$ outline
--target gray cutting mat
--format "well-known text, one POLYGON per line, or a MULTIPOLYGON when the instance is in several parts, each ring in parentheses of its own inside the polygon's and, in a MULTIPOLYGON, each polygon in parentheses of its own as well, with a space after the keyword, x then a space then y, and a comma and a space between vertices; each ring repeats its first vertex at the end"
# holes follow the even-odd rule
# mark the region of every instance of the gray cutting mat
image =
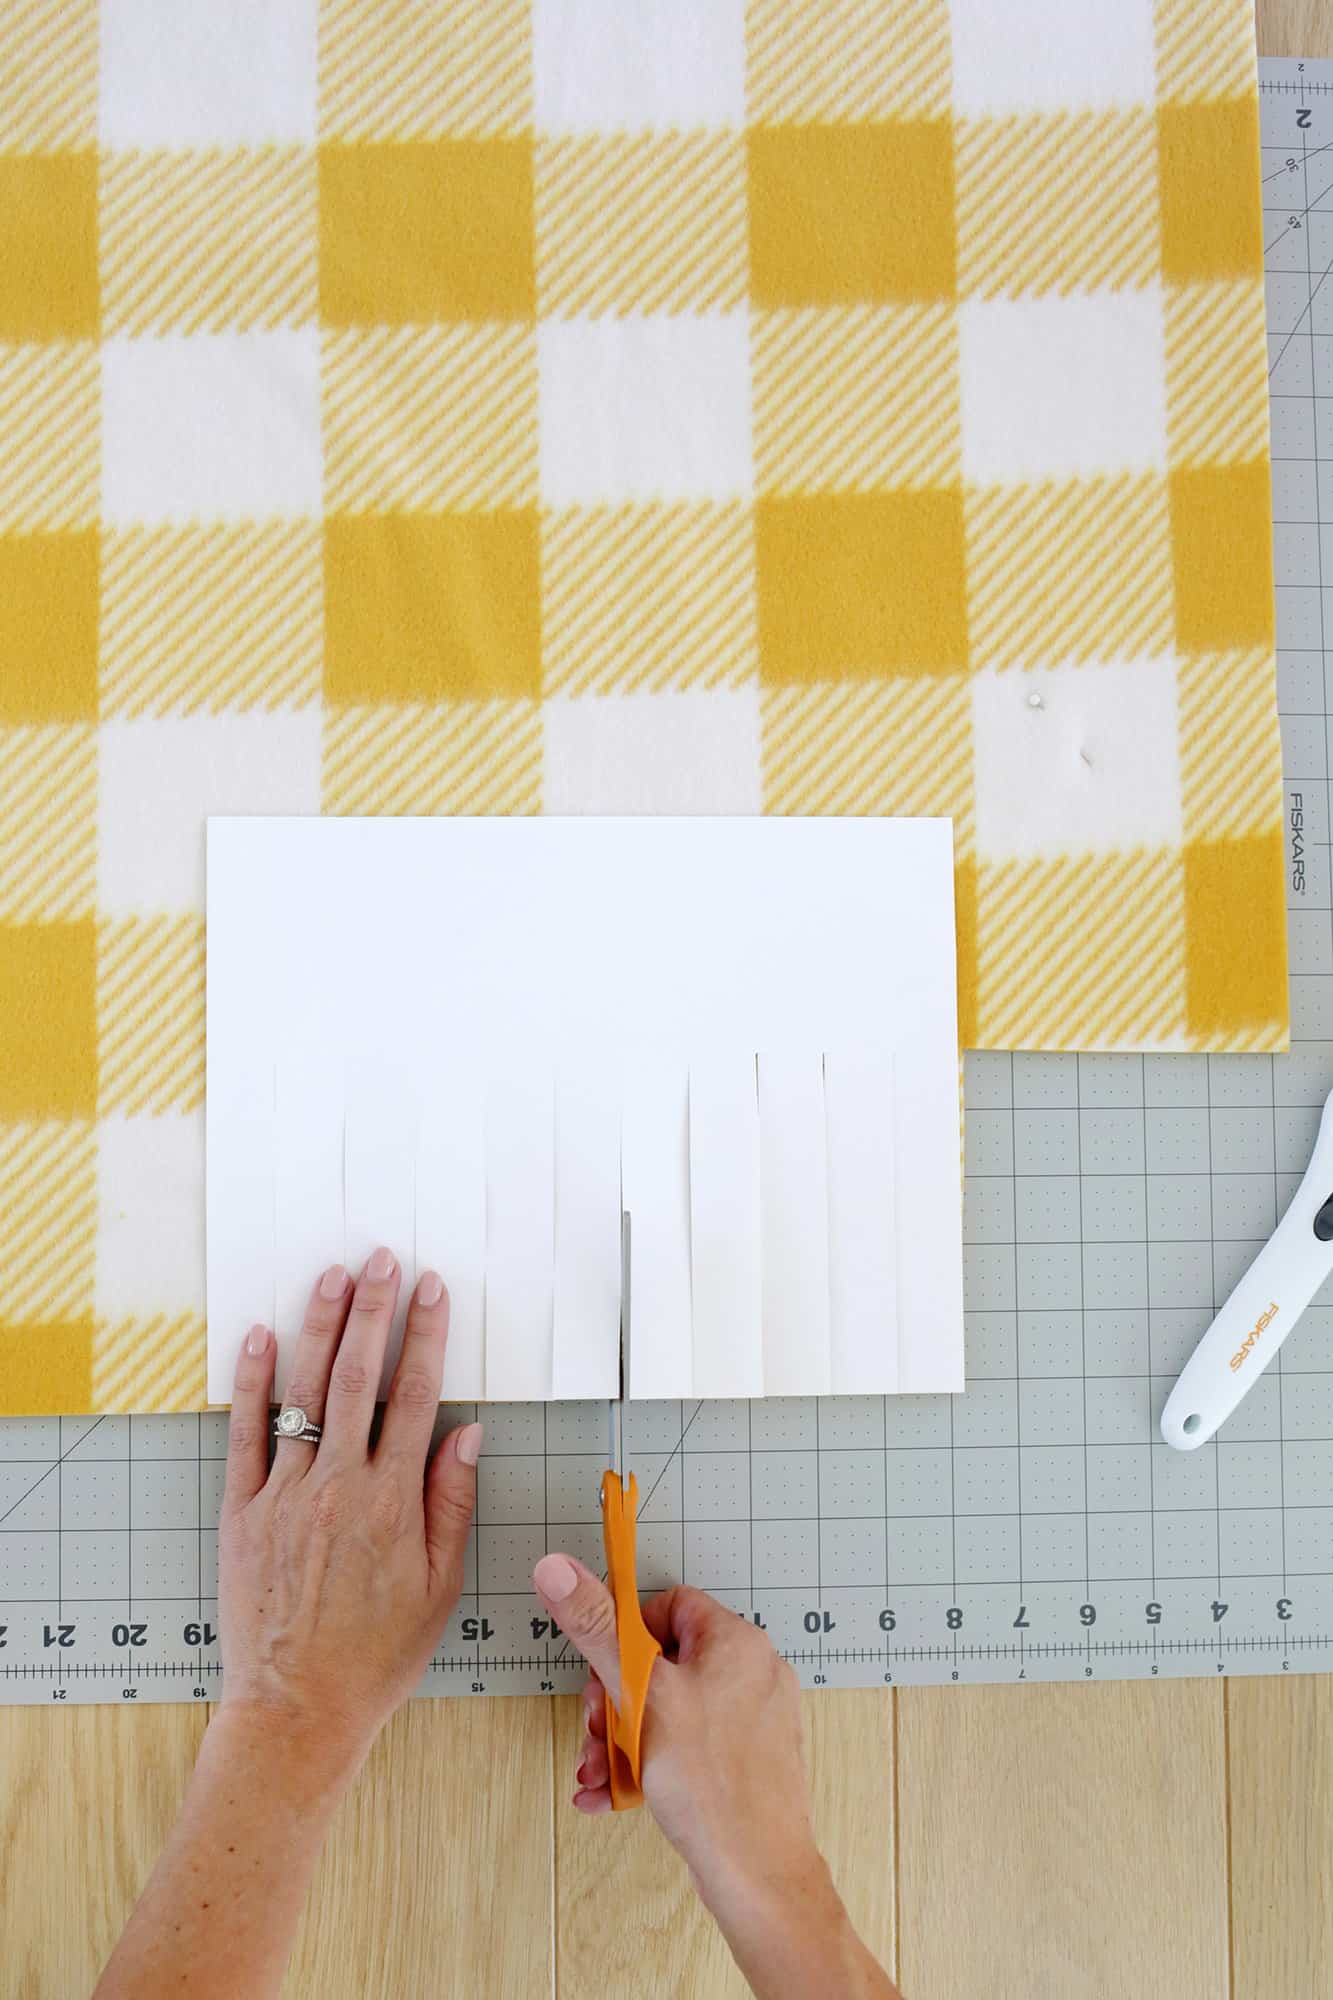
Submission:
MULTIPOLYGON (((1284 1058, 969 1056, 966 1077, 968 1389, 963 1397, 630 1406, 626 1449, 647 1497, 639 1539, 642 1583, 696 1582, 765 1624, 809 1684, 844 1686, 1297 1671, 1333 1668, 1333 1284, 1215 1443, 1184 1457, 1155 1442, 1155 1415, 1180 1363, 1275 1220, 1303 1168, 1333 1068, 1333 921, 1330 914, 1328 750, 1333 574, 1333 63, 1262 65, 1280 675, 1288 801, 1293 1050, 1284 1058)), ((218 1693, 215 1532, 227 1422, 223 1416, 0 1421, 0 1702, 205 1699, 218 1693)), ((607 1433, 601 1406, 491 1406, 466 1591, 424 1689, 451 1694, 568 1690, 582 1677, 528 1590, 532 1562, 550 1545, 599 1561, 598 1487, 607 1433)))

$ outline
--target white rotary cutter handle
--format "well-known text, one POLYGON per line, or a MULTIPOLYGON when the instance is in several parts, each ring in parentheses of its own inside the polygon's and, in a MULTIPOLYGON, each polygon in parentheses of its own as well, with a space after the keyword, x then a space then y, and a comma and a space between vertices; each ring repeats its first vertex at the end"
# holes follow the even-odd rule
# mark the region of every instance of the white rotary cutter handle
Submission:
POLYGON ((1179 1450, 1193 1450, 1208 1440, 1234 1411, 1298 1321, 1316 1291, 1333 1270, 1333 1097, 1331 1093, 1324 1107, 1310 1163, 1276 1231, 1247 1270, 1199 1342, 1166 1401, 1159 1426, 1165 1442, 1179 1450))

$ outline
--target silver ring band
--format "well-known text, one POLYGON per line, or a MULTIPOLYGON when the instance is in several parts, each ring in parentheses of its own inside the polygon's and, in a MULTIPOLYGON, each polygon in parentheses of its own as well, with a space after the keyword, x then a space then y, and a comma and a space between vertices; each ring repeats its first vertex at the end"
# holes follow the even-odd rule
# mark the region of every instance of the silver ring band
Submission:
POLYGON ((284 1407, 274 1419, 273 1432, 276 1438, 318 1444, 322 1435, 322 1427, 310 1420, 302 1408, 293 1405, 284 1407))

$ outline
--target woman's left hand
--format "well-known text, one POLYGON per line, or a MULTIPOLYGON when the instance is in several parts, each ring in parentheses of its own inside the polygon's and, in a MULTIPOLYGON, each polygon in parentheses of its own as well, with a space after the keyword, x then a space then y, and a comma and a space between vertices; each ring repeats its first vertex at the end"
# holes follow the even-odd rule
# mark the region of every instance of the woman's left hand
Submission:
POLYGON ((375 1449, 370 1448, 371 1423, 402 1272, 391 1251, 377 1249, 354 1285, 340 1265, 325 1272, 312 1290, 294 1356, 286 1400, 324 1428, 319 1445, 280 1437, 269 1469, 270 1402, 276 1359, 276 1339, 266 1327, 252 1329, 237 1365, 219 1540, 219 1621, 224 1672, 223 1715, 247 1713, 288 1736, 318 1745, 321 1758, 355 1769, 384 1720, 418 1683, 462 1588, 465 1543, 474 1508, 481 1425, 453 1430, 426 1465, 439 1402, 449 1317, 448 1295, 436 1273, 423 1273, 407 1312, 405 1336, 375 1449))

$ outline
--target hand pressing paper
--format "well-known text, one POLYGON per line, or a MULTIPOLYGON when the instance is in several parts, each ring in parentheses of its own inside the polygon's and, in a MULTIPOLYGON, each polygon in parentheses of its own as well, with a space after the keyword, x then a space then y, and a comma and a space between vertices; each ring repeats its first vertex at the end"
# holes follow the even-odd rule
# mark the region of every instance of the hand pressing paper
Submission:
POLYGON ((427 1263, 444 1273, 453 1301, 445 1395, 452 1399, 604 1398, 619 1392, 620 1211, 633 1216, 633 1397, 958 1391, 964 1381, 952 837, 949 821, 862 819, 210 819, 208 828, 207 1133, 209 1396, 227 1398, 238 1342, 256 1318, 292 1333, 311 1267, 336 1259, 355 1265, 381 1240, 404 1259, 404 1296, 427 1263))

